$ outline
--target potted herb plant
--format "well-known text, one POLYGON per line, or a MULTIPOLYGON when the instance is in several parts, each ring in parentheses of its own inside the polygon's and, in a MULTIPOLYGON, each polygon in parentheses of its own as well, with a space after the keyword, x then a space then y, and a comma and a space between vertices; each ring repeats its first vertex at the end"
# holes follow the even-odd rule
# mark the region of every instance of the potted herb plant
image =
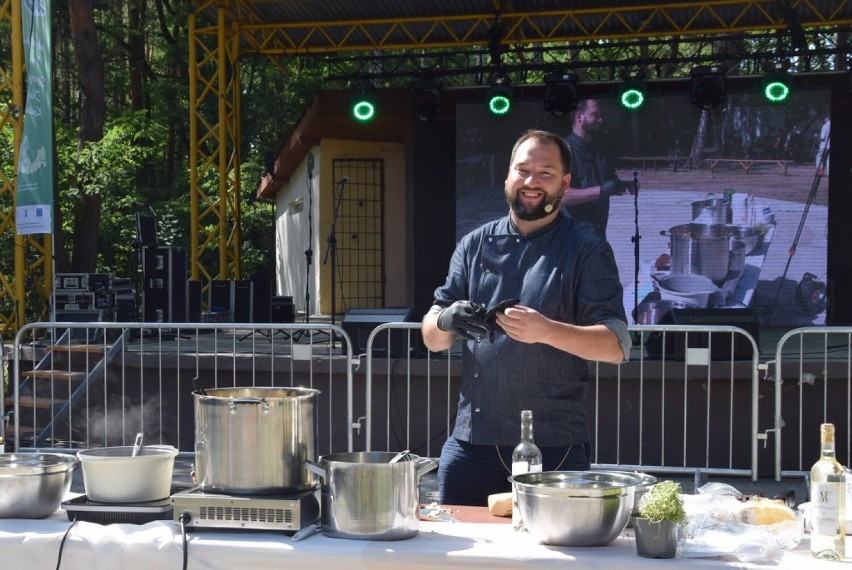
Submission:
POLYGON ((680 524, 685 520, 685 512, 680 483, 669 480, 657 482, 642 498, 639 505, 639 516, 635 517, 634 527, 637 555, 648 558, 674 558, 676 553, 677 540, 680 524))

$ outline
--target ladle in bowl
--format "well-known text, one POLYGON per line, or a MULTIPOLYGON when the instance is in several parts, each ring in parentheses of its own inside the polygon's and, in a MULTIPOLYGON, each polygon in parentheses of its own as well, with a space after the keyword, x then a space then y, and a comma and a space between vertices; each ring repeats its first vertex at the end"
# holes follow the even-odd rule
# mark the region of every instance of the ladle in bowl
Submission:
POLYGON ((143 439, 143 432, 139 432, 136 436, 131 456, 134 457, 138 456, 141 452, 143 439))

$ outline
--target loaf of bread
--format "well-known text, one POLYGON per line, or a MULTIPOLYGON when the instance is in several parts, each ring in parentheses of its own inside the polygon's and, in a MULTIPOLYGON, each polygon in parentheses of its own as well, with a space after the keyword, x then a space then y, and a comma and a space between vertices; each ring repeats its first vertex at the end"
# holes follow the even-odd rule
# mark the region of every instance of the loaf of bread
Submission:
POLYGON ((769 525, 784 522, 796 522, 796 514, 792 509, 782 502, 775 500, 759 497, 752 497, 747 500, 738 502, 736 513, 741 522, 746 524, 769 525))
POLYGON ((502 517, 507 517, 512 515, 512 492, 507 492, 505 493, 501 493, 489 495, 488 500, 488 505, 489 511, 492 515, 502 517))

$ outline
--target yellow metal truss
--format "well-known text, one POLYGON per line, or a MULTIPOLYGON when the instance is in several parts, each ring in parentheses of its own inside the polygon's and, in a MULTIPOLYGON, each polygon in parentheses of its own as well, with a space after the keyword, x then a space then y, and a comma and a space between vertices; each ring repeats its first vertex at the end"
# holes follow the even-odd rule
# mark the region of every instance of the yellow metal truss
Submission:
POLYGON ((13 134, 13 163, 0 166, 0 238, 4 244, 13 244, 13 251, 3 251, 1 255, 14 256, 14 275, 8 275, 0 270, 0 336, 8 336, 17 331, 26 322, 27 292, 31 294, 30 304, 35 308, 41 308, 43 319, 46 315, 52 282, 52 240, 50 235, 18 236, 16 232, 15 215, 17 174, 20 140, 22 135, 23 85, 24 68, 21 17, 21 0, 3 0, 0 4, 0 22, 4 23, 11 32, 11 69, 0 68, 0 93, 5 104, 0 110, 0 130, 11 130, 13 134))
POLYGON ((196 13, 189 15, 189 43, 190 80, 189 91, 191 144, 190 149, 191 188, 190 199, 192 232, 190 242, 191 279, 207 282, 213 279, 240 279, 240 206, 239 105, 240 77, 238 48, 239 23, 230 18, 227 2, 219 2, 216 8, 216 20, 207 26, 199 26, 196 13))
MULTIPOLYGON (((564 7, 548 10, 515 10, 510 2, 492 1, 490 11, 472 12, 463 0, 457 2, 458 10, 449 9, 450 13, 404 17, 389 15, 401 11, 388 2, 387 17, 318 20, 309 18, 302 21, 270 21, 277 15, 274 5, 305 4, 286 0, 194 0, 199 13, 226 5, 229 13, 238 23, 241 49, 244 54, 278 55, 368 50, 394 50, 436 48, 482 45, 495 23, 495 16, 499 10, 502 27, 501 40, 503 44, 532 44, 549 42, 701 35, 783 29, 788 26, 779 0, 729 0, 624 2, 602 1, 583 8, 573 7, 571 2, 564 2, 564 7)), ((806 0, 790 0, 790 10, 797 15, 803 27, 850 24, 849 0, 826 1, 806 0)))

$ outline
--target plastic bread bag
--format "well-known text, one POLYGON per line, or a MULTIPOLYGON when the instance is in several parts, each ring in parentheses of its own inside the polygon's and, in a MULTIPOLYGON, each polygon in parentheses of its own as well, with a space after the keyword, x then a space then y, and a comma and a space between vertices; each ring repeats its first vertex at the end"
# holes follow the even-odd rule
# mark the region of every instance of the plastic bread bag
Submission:
POLYGON ((682 546, 682 557, 732 557, 744 562, 769 563, 778 561, 785 551, 796 547, 802 539, 802 531, 795 512, 783 503, 763 498, 740 498, 730 495, 693 495, 684 503, 687 515, 682 546))

